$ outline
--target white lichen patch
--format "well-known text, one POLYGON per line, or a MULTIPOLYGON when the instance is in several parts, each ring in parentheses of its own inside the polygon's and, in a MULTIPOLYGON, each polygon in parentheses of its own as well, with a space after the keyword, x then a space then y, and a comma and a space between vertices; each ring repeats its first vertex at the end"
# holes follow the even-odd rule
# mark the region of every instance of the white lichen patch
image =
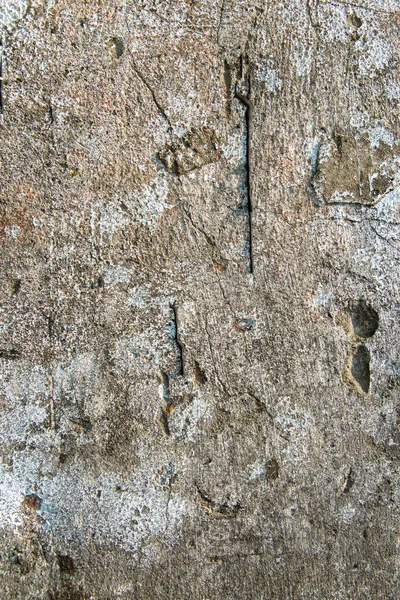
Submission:
POLYGON ((168 327, 161 328, 149 327, 141 332, 136 332, 128 333, 115 343, 111 351, 112 358, 115 362, 116 367, 122 372, 127 370, 131 373, 142 374, 158 371, 163 363, 163 359, 171 353, 173 348, 171 342, 171 337, 168 331, 168 327))
POLYGON ((143 225, 147 226, 152 232, 155 228, 158 221, 165 209, 170 209, 174 207, 167 203, 168 191, 169 191, 168 178, 164 176, 159 176, 146 185, 141 186, 138 190, 129 193, 127 203, 130 211, 134 218, 143 225))
POLYGON ((19 402, 22 404, 35 400, 38 395, 45 393, 48 388, 48 372, 40 365, 34 365, 32 366, 27 363, 20 361, 16 369, 15 363, 2 370, 1 386, 0 389, 5 400, 9 402, 19 402))
POLYGON ((201 422, 205 419, 210 418, 211 414, 210 408, 199 392, 188 405, 180 405, 175 408, 170 415, 169 423, 171 433, 177 437, 182 438, 188 441, 194 441, 201 432, 201 422))
POLYGON ((31 428, 42 424, 48 417, 48 412, 42 401, 34 400, 25 405, 17 400, 12 408, 9 406, 8 411, 1 414, 0 419, 0 441, 1 445, 22 442, 29 436, 31 428))
POLYGON ((400 100, 400 85, 399 85, 395 83, 388 83, 386 87, 386 93, 388 98, 392 100, 400 100))
MULTIPOLYGON (((385 301, 392 296, 398 297, 398 278, 392 276, 398 273, 398 255, 400 248, 400 182, 395 178, 394 189, 383 195, 375 205, 369 209, 368 218, 363 224, 363 229, 369 240, 366 247, 359 247, 355 250, 354 259, 359 266, 360 272, 369 273, 369 277, 374 281, 374 285, 385 301)), ((395 344, 388 346, 385 362, 380 364, 379 368, 386 375, 391 364, 395 364, 399 361, 396 355, 395 344)), ((395 312, 386 317, 393 320, 388 328, 393 335, 399 325, 394 317, 395 312)), ((374 366, 374 371, 376 374, 378 366, 374 366)), ((397 377, 398 373, 394 371, 393 376, 397 377)))
POLYGON ((350 111, 350 125, 355 129, 362 134, 368 134, 370 146, 372 150, 373 150, 379 147, 381 143, 383 143, 391 147, 395 146, 396 140, 394 133, 386 127, 378 120, 372 119, 368 113, 360 111, 356 108, 352 108, 350 111))
POLYGON ((329 161, 332 155, 332 144, 325 139, 323 135, 315 135, 307 138, 304 143, 304 151, 307 161, 313 169, 316 169, 318 164, 322 164, 329 161))
POLYGON ((274 69, 272 69, 267 72, 265 80, 265 84, 266 90, 270 92, 275 93, 281 90, 283 86, 283 80, 279 77, 277 71, 274 69))
POLYGON ((357 107, 350 107, 349 111, 350 121, 350 125, 360 131, 364 131, 365 129, 371 121, 369 114, 361 110, 357 107))
POLYGON ((397 410, 395 402, 389 402, 382 406, 379 411, 370 410, 363 415, 363 428, 371 437, 375 445, 387 443, 393 445, 392 435, 397 429, 397 410))
MULTIPOLYGON (((39 514, 44 520, 43 527, 59 551, 66 553, 74 546, 75 540, 94 539, 100 544, 107 544, 111 542, 134 554, 146 543, 146 549, 143 558, 153 559, 152 543, 157 544, 156 537, 175 538, 175 534, 188 510, 188 505, 179 495, 171 492, 172 477, 162 479, 150 465, 145 469, 141 469, 122 480, 113 473, 107 472, 97 476, 82 477, 82 464, 76 463, 66 471, 60 472, 53 477, 42 477, 40 484, 35 487, 35 493, 43 500, 39 514)), ((2 525, 14 528, 22 523, 21 502, 25 494, 32 492, 35 473, 31 477, 28 468, 24 477, 7 469, 4 465, 0 465, 0 516, 2 525)), ((32 462, 31 469, 36 472, 36 465, 32 462)))
MULTIPOLYGON (((390 43, 383 38, 372 34, 372 32, 366 30, 365 36, 363 36, 356 42, 355 47, 359 52, 359 68, 361 75, 373 77, 377 75, 377 73, 382 71, 389 66, 389 62, 392 57, 392 49, 390 43)), ((360 31, 365 27, 363 26, 359 31, 360 31)))
POLYGON ((394 189, 385 195, 382 199, 371 211, 371 217, 376 221, 380 221, 382 225, 386 224, 394 226, 399 222, 400 210, 400 172, 397 172, 395 179, 395 184, 394 189))
POLYGON ((30 6, 29 0, 1 0, 0 5, 0 28, 12 31, 21 20, 25 17, 30 6))
POLYGON ((299 77, 306 77, 310 75, 313 61, 313 51, 312 47, 304 45, 299 43, 295 51, 293 60, 295 65, 296 71, 299 77))
POLYGON ((52 536, 66 544, 68 539, 81 538, 83 534, 94 536, 98 543, 106 543, 110 540, 133 553, 138 550, 147 539, 153 536, 161 536, 178 527, 186 510, 185 502, 170 492, 169 486, 160 484, 151 469, 142 469, 122 481, 114 473, 105 473, 96 478, 86 480, 82 485, 78 464, 68 472, 43 483, 43 513, 52 536))
POLYGON ((109 238, 116 234, 131 224, 139 223, 154 231, 160 218, 165 210, 173 208, 167 201, 169 188, 168 183, 168 178, 164 176, 159 176, 152 180, 149 184, 143 185, 134 190, 125 190, 123 193, 108 200, 103 199, 99 200, 92 205, 91 224, 92 232, 92 236, 96 236, 97 231, 96 224, 98 221, 101 238, 109 238))
POLYGON ((259 64, 256 66, 255 75, 256 79, 264 84, 265 90, 271 93, 277 93, 282 89, 283 85, 283 80, 279 76, 278 72, 274 66, 272 60, 269 60, 265 63, 259 64))
POLYGON ((16 240, 17 239, 18 239, 21 233, 21 228, 18 226, 14 225, 10 227, 6 226, 4 229, 5 234, 9 237, 16 240))
POLYGON ((160 309, 166 316, 170 309, 166 302, 165 297, 157 296, 152 286, 148 284, 144 284, 142 285, 138 285, 132 288, 131 287, 128 303, 131 306, 142 309, 153 307, 161 308, 160 309))
POLYGON ((258 460, 251 464, 247 465, 248 471, 248 477, 250 480, 254 480, 261 476, 265 474, 265 461, 258 460))
POLYGON ((395 142, 395 138, 393 132, 386 128, 380 125, 379 125, 368 128, 367 131, 369 138, 371 149, 378 148, 381 143, 384 143, 389 146, 393 147, 395 142))
POLYGON ((347 504, 339 510, 338 516, 345 524, 349 524, 356 515, 357 513, 357 509, 353 506, 351 504, 347 504))
POLYGON ((11 527, 12 529, 21 522, 21 516, 19 508, 25 492, 25 482, 21 481, 4 464, 0 464, 0 520, 2 527, 11 527))
POLYGON ((231 134, 227 136, 225 143, 221 143, 221 148, 224 156, 228 163, 234 168, 241 164, 243 159, 243 134, 239 131, 231 134))
POLYGON ((56 397, 60 397, 62 392, 72 396, 77 400, 80 401, 91 396, 100 383, 100 376, 98 364, 94 356, 90 353, 82 353, 74 357, 68 364, 58 364, 53 371, 54 387, 54 392, 56 397))
POLYGON ((100 231, 101 235, 111 236, 120 229, 129 222, 124 212, 117 202, 113 201, 104 202, 100 201, 99 205, 100 219, 100 231))
POLYGON ((274 422, 289 440, 289 444, 282 450, 282 462, 287 468, 295 470, 296 466, 308 460, 309 444, 309 439, 319 440, 319 433, 315 424, 315 419, 309 411, 302 411, 298 408, 294 408, 289 397, 283 396, 279 400, 275 407, 275 413, 274 422))
POLYGON ((347 43, 350 29, 349 28, 348 15, 345 6, 333 3, 326 7, 321 3, 318 7, 318 21, 321 25, 321 32, 323 39, 332 42, 338 42, 347 43))
POLYGON ((318 284, 318 287, 316 295, 313 299, 312 304, 317 307, 320 307, 329 308, 329 307, 331 303, 332 292, 328 289, 327 289, 320 284, 318 284))

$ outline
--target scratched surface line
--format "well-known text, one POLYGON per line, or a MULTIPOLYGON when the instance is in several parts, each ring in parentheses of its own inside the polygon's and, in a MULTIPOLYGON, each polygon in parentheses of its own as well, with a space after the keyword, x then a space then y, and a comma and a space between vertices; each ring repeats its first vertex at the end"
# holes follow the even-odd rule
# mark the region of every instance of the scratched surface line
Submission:
POLYGON ((359 4, 352 2, 344 2, 340 0, 325 0, 327 1, 320 2, 320 6, 326 5, 335 6, 347 6, 377 13, 392 15, 400 12, 400 8, 392 10, 388 9, 380 8, 376 8, 371 6, 367 6, 359 4))

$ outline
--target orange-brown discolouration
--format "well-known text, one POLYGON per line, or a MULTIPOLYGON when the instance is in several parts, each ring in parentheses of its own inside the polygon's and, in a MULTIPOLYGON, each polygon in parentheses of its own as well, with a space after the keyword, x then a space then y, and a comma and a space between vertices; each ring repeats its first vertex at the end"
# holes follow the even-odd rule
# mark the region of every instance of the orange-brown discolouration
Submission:
POLYGON ((40 197, 32 188, 18 185, 15 189, 5 190, 0 194, 0 239, 9 238, 13 238, 21 243, 31 236, 35 228, 33 221, 38 212, 35 209, 39 207, 40 197))
POLYGON ((28 494, 30 495, 26 495, 21 503, 21 510, 22 510, 27 513, 33 513, 37 511, 38 510, 40 510, 42 501, 40 497, 35 494, 28 494))

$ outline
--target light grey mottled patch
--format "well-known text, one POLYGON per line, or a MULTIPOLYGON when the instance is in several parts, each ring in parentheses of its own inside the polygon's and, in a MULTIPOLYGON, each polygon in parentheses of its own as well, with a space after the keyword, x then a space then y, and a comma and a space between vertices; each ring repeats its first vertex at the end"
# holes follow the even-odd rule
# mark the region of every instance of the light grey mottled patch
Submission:
MULTIPOLYGON (((171 494, 169 482, 163 483, 157 475, 157 470, 152 470, 151 466, 134 473, 122 481, 117 475, 108 472, 82 480, 82 465, 77 463, 64 472, 60 472, 52 477, 43 477, 37 490, 38 495, 43 499, 40 514, 44 520, 43 526, 55 545, 63 552, 67 552, 74 543, 74 539, 90 536, 101 544, 111 539, 119 546, 134 554, 148 538, 167 535, 179 528, 182 518, 188 512, 188 503, 177 495, 171 494)), ((3 526, 15 527, 22 524, 20 504, 25 494, 31 492, 33 483, 28 471, 24 474, 16 474, 0 464, 0 517, 3 526)), ((147 549, 148 559, 152 559, 151 543, 147 549)))
POLYGON ((169 191, 168 178, 159 176, 149 184, 141 186, 138 190, 129 193, 126 202, 130 211, 136 220, 145 225, 153 232, 156 227, 157 223, 165 209, 171 209, 173 206, 167 203, 168 191, 169 191))
POLYGON ((268 60, 267 62, 258 64, 255 71, 255 76, 258 81, 263 82, 267 92, 275 93, 281 90, 283 86, 283 80, 279 77, 277 69, 274 66, 273 60, 268 60))
POLYGON ((170 428, 172 434, 179 438, 183 438, 188 441, 194 441, 201 432, 201 421, 204 419, 210 418, 211 412, 210 408, 204 400, 199 392, 198 393, 188 406, 181 405, 175 408, 170 415, 169 420, 170 428))
POLYGON ((332 292, 323 287, 321 284, 318 284, 318 288, 317 293, 313 301, 314 306, 321 306, 326 308, 330 306, 332 294, 332 292))
POLYGON ((258 478, 264 474, 265 472, 265 461, 259 460, 255 461, 255 462, 248 465, 248 476, 250 480, 254 480, 258 478))
POLYGON ((294 54, 294 60, 296 67, 297 74, 301 77, 306 77, 310 74, 312 66, 313 60, 313 51, 311 47, 299 43, 294 54))
POLYGON ((391 83, 386 86, 386 89, 387 97, 392 100, 400 100, 400 85, 394 84, 396 83, 391 83))
POLYGON ((119 283, 126 283, 130 281, 132 275, 132 271, 121 265, 108 265, 103 268, 103 274, 104 282, 109 285, 115 285, 119 283))

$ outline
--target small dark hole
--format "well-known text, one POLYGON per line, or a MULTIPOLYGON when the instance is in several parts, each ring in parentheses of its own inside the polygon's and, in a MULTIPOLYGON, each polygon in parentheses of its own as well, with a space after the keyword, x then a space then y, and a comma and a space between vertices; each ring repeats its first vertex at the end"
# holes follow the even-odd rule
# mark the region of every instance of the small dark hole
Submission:
POLYGON ((14 280, 12 288, 12 294, 15 295, 20 291, 21 285, 21 279, 18 279, 14 280))
POLYGON ((61 572, 68 573, 73 573, 74 571, 74 564, 73 560, 70 556, 66 555, 62 555, 58 554, 57 557, 58 562, 59 566, 61 572))
POLYGON ((379 322, 379 317, 377 311, 366 303, 364 300, 359 300, 357 304, 350 309, 350 315, 354 331, 359 337, 366 338, 373 336, 378 328, 379 322))
POLYGON ((350 16, 350 20, 353 26, 358 29, 359 28, 361 27, 362 23, 362 19, 355 13, 354 13, 350 16))
POLYGON ((266 465, 266 471, 267 479, 270 480, 274 480, 278 478, 279 472, 279 465, 276 459, 273 458, 269 460, 268 461, 266 465))
POLYGON ((204 371, 201 368, 198 362, 196 361, 195 360, 193 372, 194 378, 198 384, 202 385, 206 383, 207 382, 207 378, 204 371))
POLYGON ((17 549, 9 554, 9 557, 11 564, 16 565, 21 565, 21 560, 19 556, 19 555, 21 552, 21 550, 17 549))
POLYGON ((116 37, 112 37, 114 38, 111 38, 110 43, 114 47, 115 55, 118 59, 121 57, 124 51, 124 46, 123 42, 120 38, 116 37))
POLYGON ((341 155, 342 153, 343 138, 342 137, 340 134, 334 134, 333 138, 337 148, 339 154, 341 155))

